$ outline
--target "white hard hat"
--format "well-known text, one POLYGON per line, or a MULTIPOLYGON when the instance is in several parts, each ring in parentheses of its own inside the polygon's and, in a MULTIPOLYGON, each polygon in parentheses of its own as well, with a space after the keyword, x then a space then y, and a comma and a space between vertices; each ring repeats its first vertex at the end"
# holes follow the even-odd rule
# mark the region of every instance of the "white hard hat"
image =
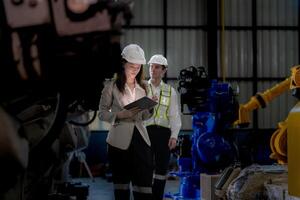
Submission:
POLYGON ((166 66, 168 65, 167 60, 163 55, 157 54, 158 55, 153 55, 149 61, 148 64, 157 64, 161 65, 166 66))
POLYGON ((136 64, 146 64, 146 61, 143 49, 138 45, 136 44, 129 44, 131 45, 127 45, 123 50, 121 54, 122 58, 129 62, 136 64))

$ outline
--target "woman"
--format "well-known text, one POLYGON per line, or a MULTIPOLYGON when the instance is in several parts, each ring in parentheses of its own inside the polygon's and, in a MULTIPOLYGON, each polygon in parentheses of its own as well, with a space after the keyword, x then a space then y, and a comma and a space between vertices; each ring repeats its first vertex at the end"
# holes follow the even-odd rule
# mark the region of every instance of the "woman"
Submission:
POLYGON ((146 63, 144 52, 137 44, 130 44, 124 48, 121 55, 123 59, 122 69, 117 75, 116 79, 105 86, 102 92, 100 103, 100 111, 99 116, 100 120, 109 122, 111 125, 107 139, 108 147, 108 155, 110 164, 112 171, 112 175, 114 186, 115 199, 129 200, 130 196, 130 181, 132 184, 132 189, 135 200, 145 200, 152 199, 152 182, 153 170, 149 136, 145 127, 142 121, 151 118, 153 110, 142 110, 135 108, 128 110, 123 109, 124 106, 146 95, 146 87, 143 81, 143 74, 142 65, 146 63))

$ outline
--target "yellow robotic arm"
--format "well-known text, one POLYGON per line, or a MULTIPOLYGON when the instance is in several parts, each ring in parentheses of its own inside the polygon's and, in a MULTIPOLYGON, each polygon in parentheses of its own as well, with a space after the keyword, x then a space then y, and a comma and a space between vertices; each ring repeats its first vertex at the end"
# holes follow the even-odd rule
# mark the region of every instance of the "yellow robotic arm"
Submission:
POLYGON ((235 124, 233 125, 242 126, 248 126, 250 123, 250 112, 251 112, 256 109, 260 108, 264 108, 270 102, 275 98, 280 95, 287 90, 289 90, 291 81, 291 77, 290 77, 285 80, 271 88, 267 90, 263 93, 257 93, 255 96, 251 97, 250 101, 245 104, 241 104, 239 108, 239 119, 233 123, 235 124))
POLYGON ((250 121, 250 112, 251 112, 256 109, 260 108, 264 108, 270 102, 275 98, 283 93, 288 90, 291 89, 299 88, 300 86, 300 65, 291 68, 291 77, 290 77, 271 88, 262 93, 257 93, 255 96, 251 97, 250 101, 245 104, 241 104, 239 108, 239 119, 234 122, 235 127, 236 126, 245 126, 249 125, 250 121))

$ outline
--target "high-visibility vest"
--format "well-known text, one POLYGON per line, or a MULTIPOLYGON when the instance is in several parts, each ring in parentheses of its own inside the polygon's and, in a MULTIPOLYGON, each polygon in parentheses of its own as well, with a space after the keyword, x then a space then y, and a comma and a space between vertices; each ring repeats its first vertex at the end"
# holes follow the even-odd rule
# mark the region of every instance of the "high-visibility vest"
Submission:
MULTIPOLYGON (((159 100, 157 105, 156 105, 154 109, 154 113, 152 117, 145 122, 146 127, 147 126, 152 125, 158 125, 163 127, 170 128, 170 126, 168 114, 170 106, 171 98, 171 86, 167 84, 163 83, 162 84, 160 90, 159 100)), ((153 93, 151 85, 149 83, 149 87, 150 95, 153 96, 153 93)))

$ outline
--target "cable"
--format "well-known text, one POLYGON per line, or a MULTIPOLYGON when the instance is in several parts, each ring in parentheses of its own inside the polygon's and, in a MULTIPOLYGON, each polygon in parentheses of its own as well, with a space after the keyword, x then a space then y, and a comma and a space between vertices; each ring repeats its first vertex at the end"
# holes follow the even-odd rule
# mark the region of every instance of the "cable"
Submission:
POLYGON ((30 156, 38 156, 42 155, 45 150, 50 149, 53 142, 57 139, 60 134, 66 119, 67 113, 67 108, 68 108, 66 99, 59 93, 57 93, 57 103, 56 107, 54 111, 54 118, 51 125, 49 126, 47 134, 43 137, 41 141, 33 147, 32 148, 30 152, 30 156))
POLYGON ((82 122, 78 122, 71 120, 69 122, 69 123, 77 126, 87 126, 92 123, 95 119, 97 115, 97 111, 94 111, 93 117, 91 118, 92 119, 86 122, 80 123, 82 122))

